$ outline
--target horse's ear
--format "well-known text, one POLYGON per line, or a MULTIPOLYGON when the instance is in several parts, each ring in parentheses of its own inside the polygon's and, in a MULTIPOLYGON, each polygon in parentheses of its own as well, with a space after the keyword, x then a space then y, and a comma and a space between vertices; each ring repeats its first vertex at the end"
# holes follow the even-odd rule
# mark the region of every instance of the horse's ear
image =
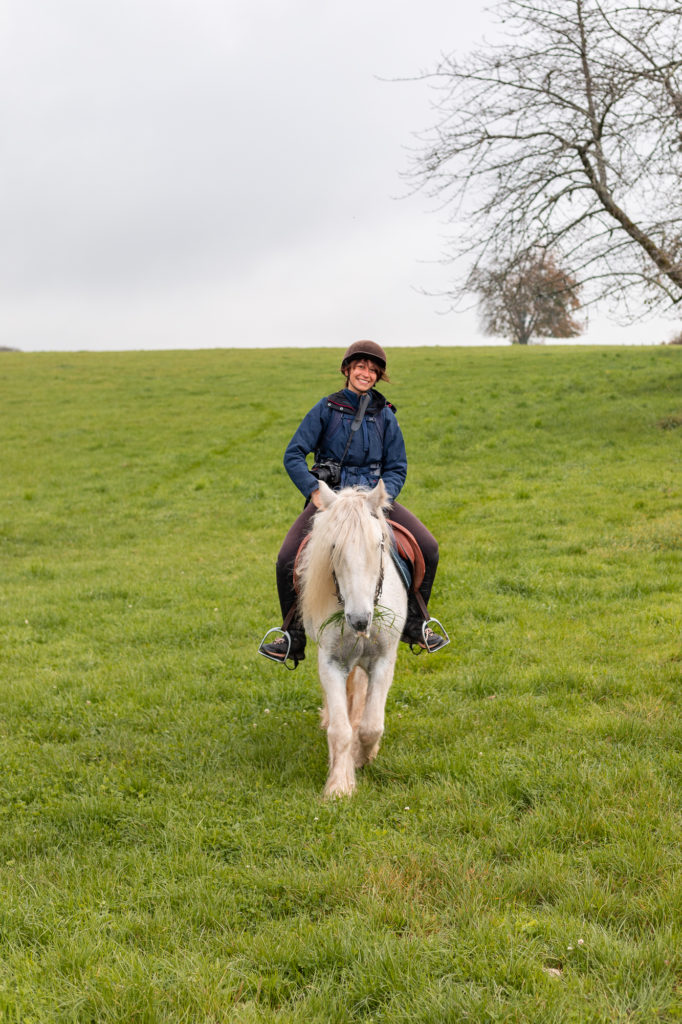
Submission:
POLYGON ((380 479, 377 485, 373 490, 369 492, 367 500, 372 513, 376 515, 379 510, 387 509, 391 503, 382 479, 380 479))
POLYGON ((319 491, 322 509, 327 509, 333 504, 337 497, 336 493, 323 481, 319 481, 319 491))

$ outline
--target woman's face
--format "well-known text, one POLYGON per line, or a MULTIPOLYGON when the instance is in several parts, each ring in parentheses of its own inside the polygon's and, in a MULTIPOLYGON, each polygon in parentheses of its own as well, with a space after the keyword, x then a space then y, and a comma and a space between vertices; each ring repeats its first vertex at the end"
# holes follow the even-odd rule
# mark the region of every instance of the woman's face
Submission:
POLYGON ((359 395, 364 394, 372 388, 377 381, 380 371, 379 367, 369 359, 360 359, 352 362, 347 372, 347 385, 350 390, 359 395))

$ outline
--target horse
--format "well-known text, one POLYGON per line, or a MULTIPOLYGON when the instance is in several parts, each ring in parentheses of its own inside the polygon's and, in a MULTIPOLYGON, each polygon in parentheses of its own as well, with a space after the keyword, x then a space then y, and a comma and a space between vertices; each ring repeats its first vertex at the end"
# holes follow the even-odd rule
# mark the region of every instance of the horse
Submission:
POLYGON ((297 570, 300 614, 307 635, 318 643, 318 671, 325 698, 321 727, 326 728, 329 752, 329 771, 324 792, 327 797, 349 796, 355 789, 355 771, 376 757, 384 729, 385 703, 393 678, 398 647, 408 609, 406 590, 391 555, 392 535, 383 511, 391 505, 382 480, 372 491, 351 487, 335 492, 320 481, 321 508, 314 517, 312 529, 297 570))

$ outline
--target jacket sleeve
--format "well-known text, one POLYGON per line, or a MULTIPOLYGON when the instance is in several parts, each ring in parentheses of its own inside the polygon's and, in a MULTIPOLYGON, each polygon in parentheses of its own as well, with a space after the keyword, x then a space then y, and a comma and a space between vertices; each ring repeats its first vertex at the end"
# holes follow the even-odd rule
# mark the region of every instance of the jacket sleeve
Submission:
POLYGON ((405 482, 407 471, 407 458, 403 435, 395 415, 391 409, 385 408, 383 414, 385 418, 384 447, 382 477, 389 495, 393 499, 397 498, 405 482))
POLYGON ((283 460, 285 469, 293 482, 306 499, 319 485, 317 478, 310 473, 306 460, 306 456, 317 449, 326 425, 327 398, 323 398, 306 415, 293 436, 286 449, 283 460))

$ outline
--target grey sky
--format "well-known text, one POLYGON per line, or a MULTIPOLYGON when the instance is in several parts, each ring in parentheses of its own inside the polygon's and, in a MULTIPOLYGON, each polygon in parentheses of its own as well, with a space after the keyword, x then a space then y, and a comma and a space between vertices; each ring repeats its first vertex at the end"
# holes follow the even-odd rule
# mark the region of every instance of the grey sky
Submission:
MULTIPOLYGON (((4 143, 0 197, 0 344, 30 350, 346 344, 357 337, 374 337, 386 345, 481 343, 474 312, 442 315, 447 303, 422 294, 445 289, 450 274, 440 261, 446 227, 424 195, 410 196, 399 172, 406 170, 415 133, 430 124, 429 91, 424 82, 393 82, 434 66, 441 52, 470 46, 492 28, 482 0, 461 4, 440 0, 322 3, 318 0, 101 0, 5 0, 0 12, 0 121, 4 143)), ((672 334, 671 324, 641 325, 623 332, 597 321, 587 340, 658 341, 672 334)))

